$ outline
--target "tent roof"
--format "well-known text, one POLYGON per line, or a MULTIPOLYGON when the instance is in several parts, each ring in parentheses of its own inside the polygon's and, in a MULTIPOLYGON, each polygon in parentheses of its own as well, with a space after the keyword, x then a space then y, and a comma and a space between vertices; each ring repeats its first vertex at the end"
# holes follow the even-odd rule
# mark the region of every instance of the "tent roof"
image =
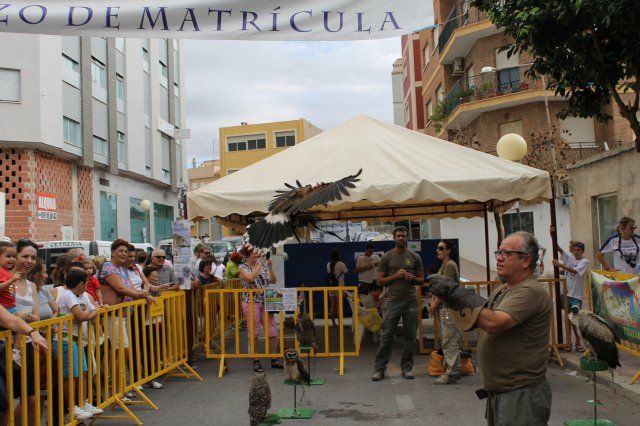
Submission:
POLYGON ((488 154, 365 116, 357 116, 334 128, 225 177, 188 193, 188 210, 190 218, 215 216, 223 218, 232 215, 245 216, 251 214, 264 213, 276 190, 284 188, 283 182, 294 183, 297 178, 302 184, 334 181, 363 169, 361 180, 348 197, 325 208, 321 206, 314 212, 321 219, 363 220, 369 218, 385 219, 401 217, 469 217, 481 215, 484 210, 484 203, 495 205, 517 200, 546 200, 551 198, 550 180, 547 172, 516 163, 488 154))

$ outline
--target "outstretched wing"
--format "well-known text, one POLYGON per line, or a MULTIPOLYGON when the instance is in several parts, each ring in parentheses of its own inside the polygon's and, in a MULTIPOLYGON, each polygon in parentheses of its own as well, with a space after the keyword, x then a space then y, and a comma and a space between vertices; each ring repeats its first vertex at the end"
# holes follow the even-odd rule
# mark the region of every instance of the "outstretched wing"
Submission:
POLYGON ((313 186, 308 185, 303 186, 296 180, 298 187, 285 183, 288 190, 277 190, 273 201, 268 205, 269 212, 276 213, 284 213, 288 215, 292 215, 309 209, 315 206, 323 204, 327 204, 336 200, 342 200, 342 196, 349 196, 349 189, 355 188, 355 183, 360 181, 359 177, 362 172, 361 168, 356 174, 348 176, 336 181, 328 183, 323 183, 313 186))
POLYGON ((588 341, 595 353, 596 358, 607 362, 610 368, 616 368, 616 366, 620 366, 618 353, 618 349, 616 345, 620 340, 611 326, 601 317, 591 312, 581 311, 579 325, 580 333, 584 339, 588 341))
POLYGON ((284 214, 274 214, 270 213, 263 219, 248 226, 246 232, 243 237, 248 244, 260 250, 268 250, 273 246, 281 242, 294 235, 294 229, 288 216, 284 214))

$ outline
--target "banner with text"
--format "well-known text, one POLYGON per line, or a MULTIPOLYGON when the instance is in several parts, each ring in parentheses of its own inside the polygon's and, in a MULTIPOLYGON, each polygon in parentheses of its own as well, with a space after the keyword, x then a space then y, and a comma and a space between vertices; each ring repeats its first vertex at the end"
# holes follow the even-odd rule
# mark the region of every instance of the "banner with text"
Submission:
POLYGON ((612 272, 590 271, 591 293, 593 312, 610 322, 619 336, 623 339, 640 345, 640 286, 639 277, 631 275, 612 272))
POLYGON ((321 2, 306 0, 285 1, 279 0, 168 0, 162 3, 149 1, 132 0, 92 1, 29 1, 0 2, 0 32, 63 35, 152 38, 181 38, 263 40, 354 40, 393 37, 413 32, 432 23, 431 2, 420 0, 326 0, 321 2))

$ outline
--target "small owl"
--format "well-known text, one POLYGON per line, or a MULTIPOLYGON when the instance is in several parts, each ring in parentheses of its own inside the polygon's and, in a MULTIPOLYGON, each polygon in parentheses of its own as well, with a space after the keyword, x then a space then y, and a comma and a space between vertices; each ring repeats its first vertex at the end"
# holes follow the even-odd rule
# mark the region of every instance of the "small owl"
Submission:
POLYGON ((308 385, 310 382, 310 375, 303 361, 299 358, 296 350, 292 348, 285 350, 284 357, 285 364, 284 367, 285 379, 296 381, 302 381, 308 385))
POLYGON ((268 409, 271 407, 271 393, 269 384, 264 373, 256 373, 252 381, 249 393, 249 407, 248 412, 250 416, 250 426, 258 426, 262 420, 266 417, 268 409))
POLYGON ((316 332, 314 322, 310 319, 308 315, 302 313, 297 317, 296 330, 296 336, 300 345, 317 349, 315 341, 316 337, 316 332))

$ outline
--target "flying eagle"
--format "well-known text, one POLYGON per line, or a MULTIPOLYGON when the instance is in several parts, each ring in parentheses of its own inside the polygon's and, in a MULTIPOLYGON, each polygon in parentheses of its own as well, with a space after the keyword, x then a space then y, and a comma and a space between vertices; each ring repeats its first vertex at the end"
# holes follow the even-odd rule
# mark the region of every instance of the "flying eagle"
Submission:
MULTIPOLYGON (((354 175, 348 176, 334 182, 317 184, 313 186, 309 184, 304 186, 296 179, 297 187, 287 183, 283 183, 288 189, 278 190, 268 207, 268 214, 264 218, 253 224, 247 226, 247 231, 244 235, 245 242, 261 251, 265 251, 292 236, 299 240, 297 231, 308 226, 318 229, 312 216, 303 214, 302 213, 316 206, 321 205, 327 206, 331 201, 342 200, 343 196, 349 196, 349 189, 355 188, 355 183, 360 181, 359 177, 362 172, 362 168, 354 175)), ((330 232, 329 233, 337 237, 338 236, 330 232)))
POLYGON ((569 318, 571 322, 576 328, 579 336, 585 343, 587 347, 596 358, 598 360, 605 361, 611 369, 615 369, 618 365, 620 367, 618 349, 615 343, 620 341, 620 339, 608 323, 602 318, 594 313, 583 310, 579 310, 578 306, 573 306, 570 311, 569 318))

